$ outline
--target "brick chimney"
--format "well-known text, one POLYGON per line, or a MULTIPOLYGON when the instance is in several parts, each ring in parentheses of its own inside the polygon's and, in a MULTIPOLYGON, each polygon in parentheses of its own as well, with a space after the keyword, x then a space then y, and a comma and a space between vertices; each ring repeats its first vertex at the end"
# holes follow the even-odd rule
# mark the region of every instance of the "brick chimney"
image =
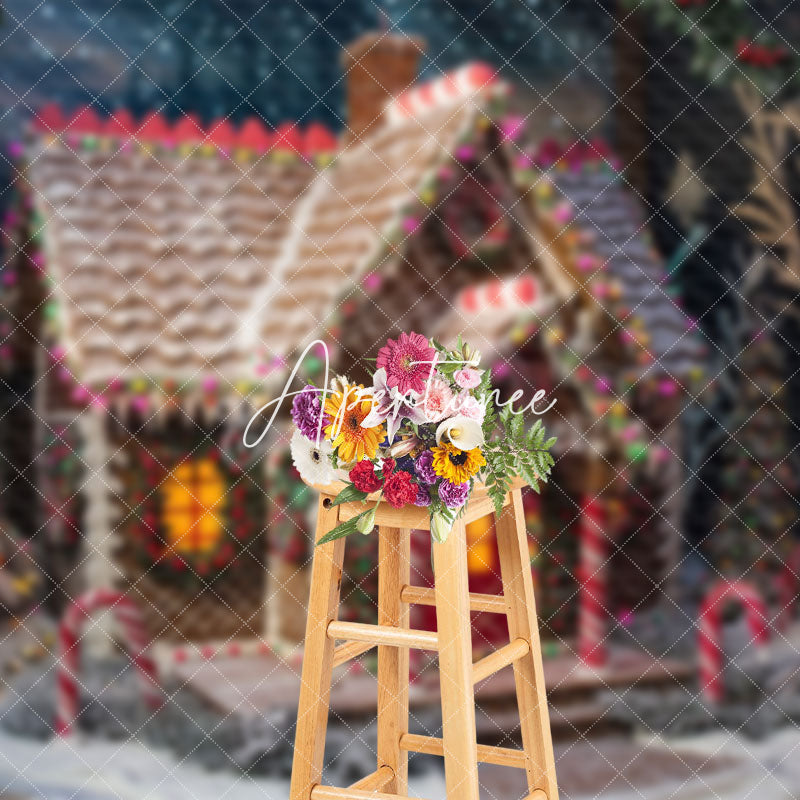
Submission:
POLYGON ((359 138, 382 123, 382 111, 389 100, 414 84, 417 77, 419 57, 424 49, 424 43, 421 39, 383 32, 366 33, 345 48, 343 55, 343 67, 346 73, 346 80, 348 139, 359 138))

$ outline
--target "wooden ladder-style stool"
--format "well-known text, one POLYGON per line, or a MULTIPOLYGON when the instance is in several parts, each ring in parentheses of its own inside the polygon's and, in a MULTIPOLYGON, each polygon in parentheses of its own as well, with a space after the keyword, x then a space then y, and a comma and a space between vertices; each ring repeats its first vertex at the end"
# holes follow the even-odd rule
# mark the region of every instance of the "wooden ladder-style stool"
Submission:
MULTIPOLYGON (((398 510, 381 501, 375 516, 379 528, 378 625, 337 621, 345 537, 317 546, 314 554, 290 794, 290 800, 394 800, 407 797, 408 751, 444 756, 447 800, 479 800, 478 762, 486 762, 525 769, 529 791, 527 800, 557 800, 558 794, 521 490, 522 482, 517 479, 507 496, 503 511, 495 520, 503 587, 503 596, 469 593, 465 524, 495 511, 483 485, 476 485, 465 513, 459 518, 445 543, 432 542, 435 590, 410 585, 410 529, 429 529, 427 508, 408 507, 398 510), (332 669, 378 646, 377 770, 346 789, 321 785, 332 669), (478 745, 476 739, 474 685, 509 664, 514 670, 523 749, 478 745), (408 733, 409 651, 411 647, 438 652, 442 706, 442 739, 408 733), (473 663, 470 610, 507 615, 510 643, 473 663), (435 605, 438 632, 409 629, 409 604, 435 605)), ((321 487, 316 539, 364 510, 362 503, 331 504, 342 485, 321 487)))

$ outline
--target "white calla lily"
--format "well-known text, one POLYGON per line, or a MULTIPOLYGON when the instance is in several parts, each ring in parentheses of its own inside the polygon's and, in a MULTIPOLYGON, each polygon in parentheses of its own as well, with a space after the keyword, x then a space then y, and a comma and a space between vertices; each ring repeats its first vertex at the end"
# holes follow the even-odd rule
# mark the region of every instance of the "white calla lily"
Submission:
POLYGON ((482 427, 476 420, 460 415, 449 418, 440 423, 436 431, 436 444, 441 444, 443 438, 461 450, 471 450, 484 444, 484 439, 482 427))

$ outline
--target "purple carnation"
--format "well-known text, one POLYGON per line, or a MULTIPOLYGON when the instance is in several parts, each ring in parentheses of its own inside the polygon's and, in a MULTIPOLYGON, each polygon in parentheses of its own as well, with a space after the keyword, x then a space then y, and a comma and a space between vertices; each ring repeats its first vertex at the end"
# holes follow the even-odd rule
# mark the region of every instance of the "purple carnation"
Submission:
POLYGON ((292 403, 291 416, 296 426, 306 438, 315 441, 319 430, 320 416, 322 415, 322 430, 329 422, 329 416, 322 413, 321 402, 321 390, 308 384, 299 394, 295 395, 292 403))
POLYGON ((458 508, 464 505, 470 493, 470 486, 469 482, 459 483, 453 483, 443 479, 438 488, 439 496, 448 508, 458 508))
POLYGON ((415 459, 414 469, 419 479, 424 483, 428 485, 434 484, 438 478, 433 469, 433 454, 431 450, 425 450, 415 459))
POLYGON ((431 505, 431 497, 428 488, 423 485, 419 484, 417 486, 417 496, 413 504, 420 507, 427 507, 431 505))

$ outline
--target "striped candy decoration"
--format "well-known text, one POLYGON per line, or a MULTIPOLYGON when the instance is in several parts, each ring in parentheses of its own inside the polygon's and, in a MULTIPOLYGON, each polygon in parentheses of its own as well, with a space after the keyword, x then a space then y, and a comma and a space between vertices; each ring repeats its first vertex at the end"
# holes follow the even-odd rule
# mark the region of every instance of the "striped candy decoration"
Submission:
POLYGON ((387 105, 386 111, 389 121, 393 122, 410 117, 416 117, 432 110, 463 101, 487 90, 504 91, 505 87, 498 80, 497 70, 488 64, 473 62, 433 80, 419 85, 402 93, 387 105))
POLYGON ((534 311, 538 310, 543 311, 546 307, 546 293, 542 292, 536 278, 531 275, 525 275, 514 280, 504 281, 494 279, 488 282, 468 287, 459 294, 456 300, 456 305, 465 312, 474 314, 493 309, 516 309, 534 311))
POLYGON ((80 659, 80 641, 83 629, 93 614, 102 609, 111 609, 117 621, 123 629, 126 648, 139 674, 143 697, 149 708, 155 710, 162 704, 163 699, 154 662, 148 653, 149 642, 138 610, 134 603, 122 593, 106 589, 96 589, 85 593, 71 604, 65 613, 59 627, 59 638, 60 654, 57 687, 55 726, 56 733, 60 736, 68 735, 78 713, 80 690, 78 679, 80 659))
POLYGON ((579 531, 579 556, 578 577, 580 584, 578 616, 578 653, 585 665, 596 668, 604 666, 607 660, 607 652, 604 643, 607 632, 607 581, 606 577, 607 543, 605 531, 606 515, 602 502, 596 498, 587 498, 583 503, 579 531))
POLYGON ((790 626, 793 620, 800 587, 800 545, 793 548, 783 565, 783 569, 777 577, 778 602, 779 606, 775 615, 774 625, 777 630, 784 631, 790 626))
POLYGON ((743 581, 727 581, 723 580, 714 585, 706 595, 701 605, 698 623, 699 637, 698 636, 700 683, 701 689, 709 701, 716 703, 723 699, 724 691, 722 676, 724 665, 724 655, 721 644, 722 622, 722 611, 727 601, 734 599, 741 603, 746 615, 746 619, 753 641, 760 645, 765 644, 768 638, 766 605, 758 591, 753 585, 743 581))
POLYGON ((175 663, 184 663, 194 659, 211 660, 225 658, 250 657, 256 655, 279 655, 268 642, 260 639, 229 641, 199 645, 192 644, 186 647, 177 647, 170 650, 169 659, 175 663))

